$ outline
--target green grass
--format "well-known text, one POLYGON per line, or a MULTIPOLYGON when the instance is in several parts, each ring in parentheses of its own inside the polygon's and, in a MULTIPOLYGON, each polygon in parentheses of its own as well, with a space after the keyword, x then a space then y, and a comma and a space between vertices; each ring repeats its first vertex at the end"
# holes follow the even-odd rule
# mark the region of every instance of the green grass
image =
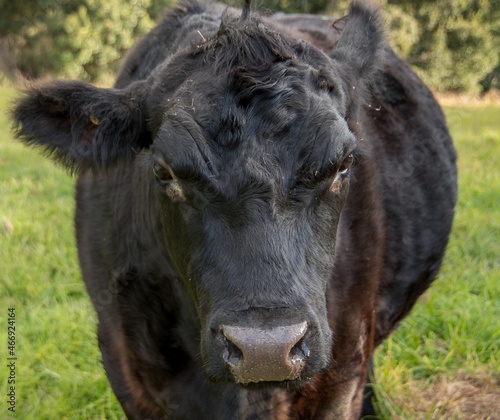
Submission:
MULTIPOLYGON (((482 418, 498 416, 500 392, 500 294, 500 107, 490 106, 486 107, 449 107, 445 109, 448 121, 459 155, 459 197, 452 234, 444 264, 437 280, 417 305, 410 316, 404 320, 398 330, 383 345, 376 357, 378 390, 386 399, 380 410, 389 418, 431 418, 438 404, 447 405, 437 417, 450 418, 451 414, 459 418, 482 418), (423 401, 418 405, 414 401, 422 397, 418 392, 438 381, 446 381, 450 384, 465 377, 487 383, 497 383, 496 392, 489 387, 483 392, 496 394, 497 403, 489 413, 467 411, 450 401, 442 401, 448 396, 440 395, 429 396, 435 401, 423 401), (427 405, 429 412, 414 411, 427 405)), ((477 386, 479 398, 481 391, 481 383, 477 386)))
MULTIPOLYGON (((73 180, 61 169, 35 151, 29 150, 13 141, 5 111, 14 93, 12 89, 0 88, 0 343, 5 343, 7 308, 14 306, 17 312, 17 394, 16 419, 115 419, 124 417, 102 371, 95 333, 96 318, 80 279, 73 234, 73 180)), ((479 412, 472 416, 438 392, 444 380, 447 384, 472 382, 487 393, 498 385, 500 368, 500 115, 500 107, 447 107, 446 112, 459 154, 460 194, 455 223, 445 263, 436 283, 376 355, 377 392, 383 399, 378 406, 385 418, 484 418, 495 413, 479 412)), ((7 389, 6 374, 0 375, 0 390, 3 396, 7 389)), ((2 365, 7 356, 6 344, 1 344, 0 351, 2 365)), ((0 418, 7 418, 6 403, 2 402, 0 418)), ((497 387, 496 400, 500 400, 500 392, 497 387)))
MULTIPOLYGON (((6 336, 7 332, 7 308, 16 307, 17 404, 15 415, 8 417, 7 405, 2 398, 0 419, 110 419, 123 418, 123 414, 108 384, 102 369, 95 333, 96 318, 81 281, 77 262, 72 220, 74 211, 73 180, 61 169, 35 151, 28 149, 13 141, 5 111, 14 94, 12 89, 0 88, 0 294, 0 355, 3 366, 7 356, 6 336)), ((0 375, 0 388, 2 395, 7 394, 7 368, 0 375)))

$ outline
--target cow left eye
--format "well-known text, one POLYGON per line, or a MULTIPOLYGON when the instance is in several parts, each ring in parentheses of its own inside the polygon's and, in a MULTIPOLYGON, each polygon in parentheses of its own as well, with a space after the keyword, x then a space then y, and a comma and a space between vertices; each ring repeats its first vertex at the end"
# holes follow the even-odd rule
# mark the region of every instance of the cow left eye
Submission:
POLYGON ((179 181, 176 177, 174 177, 173 173, 169 168, 157 163, 153 165, 153 172, 156 177, 161 188, 172 200, 177 201, 182 201, 185 199, 183 190, 179 181))
POLYGON ((338 172, 338 174, 343 175, 347 173, 349 169, 352 165, 354 160, 353 154, 351 153, 346 157, 340 166, 338 172))
POLYGON ((157 178, 157 179, 163 183, 173 180, 173 177, 171 171, 167 168, 159 164, 154 164, 153 168, 153 172, 157 178))

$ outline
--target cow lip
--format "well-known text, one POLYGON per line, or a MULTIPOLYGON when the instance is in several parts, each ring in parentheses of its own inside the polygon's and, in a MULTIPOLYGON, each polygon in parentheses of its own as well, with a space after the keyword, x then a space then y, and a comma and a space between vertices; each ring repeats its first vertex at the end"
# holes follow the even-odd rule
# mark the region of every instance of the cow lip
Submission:
POLYGON ((313 378, 311 377, 306 377, 302 378, 300 377, 294 380, 274 381, 255 382, 241 383, 236 383, 240 388, 245 389, 251 391, 260 391, 270 389, 275 389, 277 388, 291 390, 299 390, 305 387, 313 378))

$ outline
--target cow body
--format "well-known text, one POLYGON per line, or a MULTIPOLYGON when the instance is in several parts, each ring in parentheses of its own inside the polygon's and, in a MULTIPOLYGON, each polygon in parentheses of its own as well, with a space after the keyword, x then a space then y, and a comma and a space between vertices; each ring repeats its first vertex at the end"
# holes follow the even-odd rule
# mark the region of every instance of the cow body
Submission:
POLYGON ((113 90, 98 89, 76 82, 61 82, 33 89, 14 111, 20 134, 30 143, 40 144, 78 174, 76 197, 76 231, 82 275, 99 318, 98 337, 106 372, 115 393, 129 418, 216 419, 255 418, 337 419, 359 417, 371 353, 406 314, 437 274, 449 235, 456 196, 455 154, 442 112, 427 88, 381 40, 375 10, 355 2, 344 28, 332 27, 333 20, 307 15, 278 15, 260 20, 217 5, 185 4, 170 12, 128 55, 113 90), (360 28, 371 38, 349 58, 352 36, 364 21, 374 25, 360 28), (47 119, 40 123, 27 120, 44 112, 47 119), (53 137, 51 129, 64 134, 53 137))

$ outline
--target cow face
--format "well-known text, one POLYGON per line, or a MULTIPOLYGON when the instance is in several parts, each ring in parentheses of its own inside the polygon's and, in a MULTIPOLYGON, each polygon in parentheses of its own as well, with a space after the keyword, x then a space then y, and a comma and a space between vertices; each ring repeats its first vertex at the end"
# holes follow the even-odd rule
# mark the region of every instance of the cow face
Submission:
POLYGON ((157 187, 156 199, 161 202, 162 232, 171 257, 199 318, 201 358, 211 380, 236 382, 242 385, 300 385, 329 364, 332 338, 326 315, 326 285, 333 272, 337 226, 348 191, 351 166, 358 152, 355 138, 346 121, 354 116, 356 100, 363 81, 372 73, 379 47, 370 37, 370 19, 358 30, 346 26, 335 55, 328 57, 307 45, 279 35, 256 20, 227 20, 208 42, 178 54, 156 69, 147 80, 135 83, 124 89, 99 89, 80 82, 58 82, 32 89, 14 111, 19 133, 29 143, 40 145, 75 171, 104 169, 119 161, 142 166, 157 187), (133 158, 136 152, 142 149, 148 164, 133 158))
MULTIPOLYGON (((163 93, 153 98, 149 107, 161 111, 162 119, 156 128, 152 148, 152 170, 156 177, 166 217, 165 233, 170 252, 198 310, 201 322, 201 354, 210 377, 217 380, 234 379, 241 383, 268 381, 279 382, 308 378, 329 363, 331 335, 326 316, 326 283, 332 273, 337 224, 348 190, 350 168, 356 152, 356 142, 346 123, 342 91, 336 88, 336 75, 328 71, 329 59, 317 53, 316 68, 298 56, 274 63, 263 70, 240 66, 236 70, 213 72, 210 78, 192 73, 172 95, 163 93)), ((167 67, 156 76, 160 79, 170 74, 167 67)), ((257 56, 247 61, 259 64, 257 56)))

